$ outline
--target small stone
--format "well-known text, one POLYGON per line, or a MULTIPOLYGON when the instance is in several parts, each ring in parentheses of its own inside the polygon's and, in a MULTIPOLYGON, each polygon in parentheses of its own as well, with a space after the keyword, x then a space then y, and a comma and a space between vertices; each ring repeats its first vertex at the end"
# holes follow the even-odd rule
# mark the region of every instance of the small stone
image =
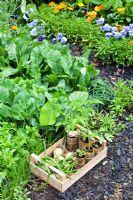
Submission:
POLYGON ((117 153, 118 156, 122 155, 121 154, 121 152, 119 148, 116 153, 117 153))
POLYGON ((106 165, 108 162, 109 161, 103 161, 102 165, 106 165))

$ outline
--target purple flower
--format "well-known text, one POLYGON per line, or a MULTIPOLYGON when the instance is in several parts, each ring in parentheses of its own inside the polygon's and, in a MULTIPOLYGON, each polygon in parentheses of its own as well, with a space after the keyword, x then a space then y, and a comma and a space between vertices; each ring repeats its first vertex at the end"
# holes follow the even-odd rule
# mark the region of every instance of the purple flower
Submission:
POLYGON ((36 28, 33 28, 30 32, 30 33, 32 36, 36 36, 37 35, 37 31, 36 28))
POLYGON ((124 30, 128 33, 130 29, 129 30, 129 26, 127 26, 122 29, 124 30))
POLYGON ((133 24, 130 24, 129 27, 132 31, 133 29, 133 24))
POLYGON ((52 39, 51 43, 54 44, 57 42, 56 38, 52 38, 52 39))
POLYGON ((38 37, 38 41, 42 42, 44 39, 45 38, 41 35, 39 36, 38 37))
POLYGON ((29 28, 33 28, 33 26, 36 26, 38 21, 39 20, 34 20, 28 24, 29 28))
POLYGON ((103 25, 105 20, 104 18, 99 18, 101 19, 96 20, 96 24, 101 25, 103 25))
POLYGON ((111 32, 116 32, 117 30, 117 28, 115 27, 111 27, 111 32))
POLYGON ((111 31, 111 26, 109 24, 105 24, 102 28, 103 31, 107 31, 107 32, 111 31))
POLYGON ((88 11, 88 9, 86 7, 84 10, 84 15, 86 15, 88 11))
POLYGON ((117 39, 119 39, 121 36, 122 35, 118 32, 114 32, 114 37, 117 39))
POLYGON ((106 38, 110 38, 112 35, 113 34, 109 32, 108 31, 105 35, 106 38))
POLYGON ((64 44, 67 42, 67 38, 66 37, 62 37, 61 39, 61 43, 64 44))
POLYGON ((122 30, 120 33, 123 38, 125 38, 125 37, 127 33, 125 30, 122 30))
POLYGON ((63 36, 63 34, 62 33, 58 33, 57 37, 56 38, 57 41, 60 41, 63 36))
POLYGON ((33 26, 33 22, 29 22, 31 23, 28 23, 28 27, 31 28, 33 28, 34 24, 33 26))
POLYGON ((129 36, 132 37, 133 37, 133 30, 129 31, 129 36))
POLYGON ((39 21, 35 19, 34 21, 33 19, 33 25, 36 26, 38 22, 39 21))

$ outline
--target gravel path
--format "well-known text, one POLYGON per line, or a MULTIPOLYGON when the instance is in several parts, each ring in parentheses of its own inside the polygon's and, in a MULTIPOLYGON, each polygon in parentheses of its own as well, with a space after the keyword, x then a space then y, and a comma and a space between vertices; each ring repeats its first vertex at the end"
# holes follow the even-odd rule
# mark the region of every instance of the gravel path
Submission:
POLYGON ((30 185, 31 195, 31 200, 88 200, 133 200, 133 124, 128 124, 126 129, 121 132, 114 140, 109 146, 108 151, 108 157, 89 172, 81 179, 67 190, 66 192, 62 193, 59 192, 50 186, 44 187, 38 191, 35 190, 43 184, 40 180, 36 180, 33 184, 30 185))

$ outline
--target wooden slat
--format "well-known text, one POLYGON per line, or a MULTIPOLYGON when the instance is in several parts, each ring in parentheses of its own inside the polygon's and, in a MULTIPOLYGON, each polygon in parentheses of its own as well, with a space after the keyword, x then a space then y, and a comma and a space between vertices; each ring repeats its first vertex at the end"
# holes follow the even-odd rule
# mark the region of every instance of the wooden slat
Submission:
POLYGON ((69 178, 71 179, 67 179, 62 186, 62 192, 63 192, 78 180, 89 171, 95 166, 102 160, 107 156, 107 147, 105 147, 101 152, 90 161, 80 169, 74 174, 69 178))
MULTIPOLYGON (((53 166, 52 166, 48 164, 47 165, 47 166, 50 170, 58 175, 58 179, 62 182, 66 180, 66 175, 62 172, 53 166)), ((38 156, 34 154, 31 154, 30 159, 30 161, 34 164, 38 164, 36 163, 41 162, 41 158, 38 156)))
POLYGON ((31 171, 35 176, 44 181, 49 183, 49 184, 55 188, 60 191, 62 190, 62 183, 57 179, 48 175, 48 173, 47 173, 43 170, 35 165, 31 162, 30 163, 30 167, 31 171))

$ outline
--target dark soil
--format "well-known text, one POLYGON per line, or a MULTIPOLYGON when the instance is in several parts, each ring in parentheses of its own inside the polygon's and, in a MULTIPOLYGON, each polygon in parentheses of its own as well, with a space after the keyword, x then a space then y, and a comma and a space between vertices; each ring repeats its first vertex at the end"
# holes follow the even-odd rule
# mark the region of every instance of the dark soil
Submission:
POLYGON ((31 192, 31 200, 64 200, 62 199, 69 200, 125 200, 133 200, 133 124, 127 124, 127 128, 119 134, 109 146, 108 149, 108 157, 89 172, 81 179, 78 181, 65 192, 61 193, 49 186, 44 187, 44 183, 37 179, 28 187, 31 192), (38 190, 40 186, 43 189, 38 190))
POLYGON ((132 66, 125 68, 118 68, 115 66, 97 66, 97 67, 100 71, 100 73, 101 77, 111 79, 109 80, 115 81, 121 78, 121 79, 126 80, 133 80, 133 66, 132 66))

